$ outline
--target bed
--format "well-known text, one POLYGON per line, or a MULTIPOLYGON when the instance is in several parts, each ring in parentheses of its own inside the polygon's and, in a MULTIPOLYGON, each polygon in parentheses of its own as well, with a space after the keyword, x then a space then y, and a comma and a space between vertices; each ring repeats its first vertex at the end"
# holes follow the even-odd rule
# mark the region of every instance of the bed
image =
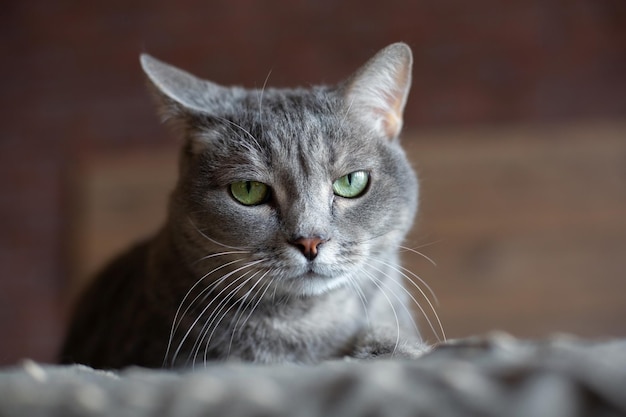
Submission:
POLYGON ((314 366, 284 365, 261 365, 238 363, 211 363, 194 369, 178 370, 157 370, 130 368, 115 372, 96 370, 81 365, 61 366, 25 361, 18 365, 0 370, 0 416, 300 416, 539 416, 543 417, 586 416, 626 416, 626 340, 589 341, 567 336, 557 336, 544 340, 519 340, 505 334, 491 335, 452 341, 435 346, 430 352, 415 360, 386 359, 365 361, 347 359, 331 361, 314 366))

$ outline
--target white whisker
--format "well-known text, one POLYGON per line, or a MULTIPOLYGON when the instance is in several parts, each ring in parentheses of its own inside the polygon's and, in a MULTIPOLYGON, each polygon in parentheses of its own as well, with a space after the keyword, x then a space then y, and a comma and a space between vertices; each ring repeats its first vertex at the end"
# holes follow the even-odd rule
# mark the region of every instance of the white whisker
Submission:
MULTIPOLYGON (((189 310, 203 294, 207 294, 213 289, 218 286, 228 278, 232 273, 230 273, 218 279, 202 290, 189 304, 181 316, 180 321, 176 324, 176 315, 174 322, 176 326, 176 331, 182 320, 189 310)), ((180 304, 176 314, 177 315, 184 304, 187 298, 196 287, 206 278, 210 275, 219 270, 238 262, 243 262, 243 259, 238 259, 224 264, 217 267, 212 270, 199 279, 187 292, 180 304)), ((240 268, 241 269, 251 265, 247 264, 240 268)), ((204 301, 206 299, 206 295, 205 297, 200 301, 204 301)), ((251 264, 253 265, 261 261, 256 262, 251 264)))
POLYGON ((262 151, 263 149, 255 137, 247 130, 240 125, 228 119, 222 117, 216 116, 214 116, 214 117, 231 125, 239 129, 245 133, 256 145, 257 147, 257 151, 262 151))
POLYGON ((367 325, 369 329, 371 327, 371 323, 367 306, 368 302, 367 298, 359 286, 356 281, 352 276, 348 275, 347 278, 350 286, 356 293, 362 305, 366 319, 367 325))
MULTIPOLYGON (((412 274, 428 287, 433 295, 434 297, 434 294, 431 289, 427 286, 421 278, 407 269, 402 267, 399 268, 393 264, 373 257, 372 260, 376 261, 390 268, 399 273, 417 289, 427 302, 434 315, 441 333, 444 342, 447 339, 440 319, 431 301, 422 289, 408 276, 400 268, 404 269, 412 274)), ((430 328, 439 341, 443 340, 439 337, 439 333, 435 330, 434 326, 422 306, 415 298, 410 291, 409 292, 402 283, 391 280, 407 294, 418 308, 426 320, 430 328)), ((369 266, 384 274, 384 272, 371 265, 369 266)))
MULTIPOLYGON (((233 285, 237 280, 232 281, 217 294, 204 308, 188 329, 179 343, 177 348, 173 356, 172 363, 174 363, 184 343, 200 319, 206 312, 216 299, 220 297, 223 293, 225 291, 233 285)), ((261 261, 261 260, 249 263, 226 274, 218 280, 221 283, 233 275, 246 268, 253 266, 261 261)), ((181 321, 182 323, 182 318, 200 296, 204 293, 209 293, 211 287, 215 288, 215 285, 204 289, 194 299, 187 308, 181 317, 181 321)))
POLYGON ((268 81, 272 72, 270 69, 265 79, 262 87, 259 94, 259 118, 262 123, 263 118, 262 117, 262 109, 263 95, 265 91, 268 81))
MULTIPOLYGON (((413 314, 408 308, 406 304, 405 299, 399 296, 388 284, 389 280, 395 284, 409 296, 413 301, 417 303, 413 296, 406 289, 402 284, 397 282, 396 280, 390 279, 387 281, 377 277, 373 277, 378 281, 378 283, 388 289, 394 297, 399 303, 403 309, 407 314, 416 332, 419 334, 419 329, 413 318, 413 314)), ((383 271, 377 268, 370 264, 369 267, 374 269, 379 272, 384 276, 390 278, 390 276, 383 271)), ((421 306, 417 305, 419 306, 421 311, 421 306)))
MULTIPOLYGON (((434 260, 423 253, 415 249, 400 245, 399 248, 403 249, 404 250, 409 251, 418 255, 422 257, 432 264, 432 265, 436 267, 437 265, 435 261, 434 260)), ((429 245, 423 245, 419 247, 424 247, 429 245)))
MULTIPOLYGON (((400 329, 400 324, 396 309, 394 308, 393 304, 388 296, 381 286, 381 280, 376 277, 364 269, 361 270, 379 290, 380 292, 385 298, 390 306, 395 319, 396 325, 396 339, 393 351, 392 350, 392 355, 395 354, 400 343, 400 338, 401 334, 400 329)), ((394 293, 394 295, 398 300, 398 298, 394 293)))
MULTIPOLYGON (((419 276, 409 269, 400 265, 397 265, 399 269, 409 274, 420 282, 424 286, 425 286, 429 293, 433 298, 435 305, 439 306, 439 301, 433 289, 419 276)), ((421 292, 424 297, 428 299, 427 295, 421 290, 423 289, 416 284, 413 280, 401 272, 406 279, 421 292)), ((388 264, 386 266, 392 266, 394 265, 388 264)))
POLYGON ((343 128, 343 126, 347 119, 355 100, 353 96, 344 114, 340 123, 340 128, 343 128))
MULTIPOLYGON (((223 310, 223 308, 219 309, 222 306, 235 296, 237 289, 242 287, 247 282, 244 278, 247 273, 245 273, 230 281, 228 286, 223 289, 220 294, 239 281, 244 280, 238 287, 228 292, 225 297, 220 299, 213 312, 207 317, 198 334, 192 347, 189 351, 186 363, 188 365, 193 356, 192 367, 195 367, 195 362, 203 341, 210 328, 208 327, 210 322, 214 316, 223 310)), ((198 315, 194 323, 190 326, 190 330, 196 327, 200 320, 208 310, 208 307, 219 299, 215 296, 198 315)), ((187 338, 189 334, 186 334, 183 340, 187 338)))
MULTIPOLYGON (((184 317, 200 296, 202 292, 193 300, 181 315, 180 313, 186 301, 193 291, 202 281, 213 273, 232 264, 243 261, 240 258, 217 267, 205 274, 192 285, 183 298, 178 307, 174 316, 164 360, 164 366, 167 361, 170 351, 174 336, 184 317), (180 314, 180 320, 177 322, 179 316, 180 314)), ((212 285, 207 288, 210 288, 214 285, 219 285, 223 280, 212 284, 212 285)))
POLYGON ((228 252, 221 252, 215 253, 205 256, 202 257, 195 261, 191 263, 191 265, 195 265, 205 260, 213 258, 219 256, 229 255, 242 254, 248 254, 251 252, 245 251, 230 251, 228 252))
MULTIPOLYGON (((212 328, 211 334, 206 339, 204 357, 204 362, 206 365, 207 359, 207 355, 211 340, 212 340, 213 336, 219 325, 226 316, 228 312, 234 308, 235 304, 239 304, 238 312, 249 295, 249 293, 261 282, 262 276, 260 280, 259 278, 246 293, 243 298, 241 297, 226 310, 221 316, 219 320, 215 322, 218 314, 224 309, 225 305, 218 311, 212 313, 212 316, 216 316, 212 320, 208 325, 207 331, 205 335, 208 334, 208 330, 212 328)), ((248 278, 226 297, 228 298, 223 301, 230 301, 244 285, 246 285, 261 271, 257 271, 252 276, 248 278)), ((230 332, 234 332, 234 326, 232 331, 230 332)))
POLYGON ((204 353, 204 363, 206 367, 209 345, 214 333, 219 325, 229 312, 240 300, 236 300, 227 308, 228 303, 235 298, 240 290, 252 280, 257 275, 259 271, 244 279, 245 276, 252 271, 248 271, 232 281, 235 282, 243 280, 237 287, 233 289, 224 297, 221 300, 206 320, 194 345, 191 352, 195 352, 192 363, 195 366, 197 356, 199 353, 204 340, 206 339, 204 353), (211 332, 210 337, 206 338, 210 330, 211 332), (218 316, 220 317, 218 321, 218 316))
POLYGON ((246 318, 242 323, 240 327, 240 332, 245 326, 248 321, 258 306, 260 302, 264 297, 272 283, 272 281, 268 280, 263 293, 259 296, 257 296, 260 291, 262 287, 259 287, 259 289, 255 295, 254 297, 257 297, 257 300, 253 307, 251 308, 250 312, 246 318))
POLYGON ((197 232, 203 237, 207 240, 213 243, 226 248, 241 251, 246 251, 246 249, 244 248, 235 247, 224 244, 217 241, 213 239, 208 236, 201 230, 200 230, 190 217, 188 215, 188 220, 197 232))
MULTIPOLYGON (((234 315, 237 319, 231 330, 231 336, 228 349, 227 357, 229 357, 234 339, 235 334, 237 331, 237 327, 239 324, 244 312, 245 312, 244 307, 249 297, 256 286, 268 275, 270 271, 266 271, 257 281, 246 293, 242 299, 240 305, 238 309, 234 315)), ((258 294, 258 292, 254 295, 258 294)))

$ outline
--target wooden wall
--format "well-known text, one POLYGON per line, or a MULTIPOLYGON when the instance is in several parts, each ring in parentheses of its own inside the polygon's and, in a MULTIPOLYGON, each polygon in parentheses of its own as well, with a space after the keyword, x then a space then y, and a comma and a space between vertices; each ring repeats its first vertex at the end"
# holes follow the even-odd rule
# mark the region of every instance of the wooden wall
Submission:
MULTIPOLYGON (((523 337, 542 337, 555 332, 591 337, 626 336, 626 227, 626 123, 600 124, 596 123, 555 126, 426 130, 406 132, 402 140, 421 179, 420 210, 416 224, 405 245, 420 252, 424 257, 409 250, 402 251, 405 264, 432 288, 439 302, 436 309, 448 337, 459 337, 499 330, 523 337)), ((75 190, 75 216, 73 220, 73 288, 78 288, 107 260, 132 242, 157 230, 165 217, 165 203, 176 177, 177 148, 149 152, 117 152, 99 155, 83 166, 75 190)), ((419 291, 412 290, 434 326, 437 319, 419 291)), ((422 319, 423 335, 435 343, 442 333, 432 331, 427 321, 422 319)))

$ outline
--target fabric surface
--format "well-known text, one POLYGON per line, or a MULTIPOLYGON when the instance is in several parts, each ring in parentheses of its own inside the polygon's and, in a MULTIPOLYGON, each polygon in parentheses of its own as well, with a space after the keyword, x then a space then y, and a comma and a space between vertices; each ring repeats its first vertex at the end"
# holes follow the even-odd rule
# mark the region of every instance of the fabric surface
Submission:
POLYGON ((626 340, 595 342, 563 337, 542 341, 521 341, 502 334, 444 343, 416 360, 330 361, 317 366, 233 364, 213 363, 195 370, 173 371, 131 368, 117 372, 99 371, 78 365, 68 366, 41 365, 28 360, 18 366, 0 370, 0 416, 340 416, 543 416, 626 416, 626 340))

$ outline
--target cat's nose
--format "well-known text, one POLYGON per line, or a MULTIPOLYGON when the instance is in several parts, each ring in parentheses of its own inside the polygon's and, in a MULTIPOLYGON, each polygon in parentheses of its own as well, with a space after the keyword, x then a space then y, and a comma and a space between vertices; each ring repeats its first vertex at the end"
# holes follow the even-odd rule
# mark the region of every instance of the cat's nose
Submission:
POLYGON ((318 253, 318 246, 326 242, 327 240, 319 236, 315 236, 313 237, 301 237, 294 240, 290 242, 293 246, 297 247, 306 258, 311 261, 315 259, 318 253))

